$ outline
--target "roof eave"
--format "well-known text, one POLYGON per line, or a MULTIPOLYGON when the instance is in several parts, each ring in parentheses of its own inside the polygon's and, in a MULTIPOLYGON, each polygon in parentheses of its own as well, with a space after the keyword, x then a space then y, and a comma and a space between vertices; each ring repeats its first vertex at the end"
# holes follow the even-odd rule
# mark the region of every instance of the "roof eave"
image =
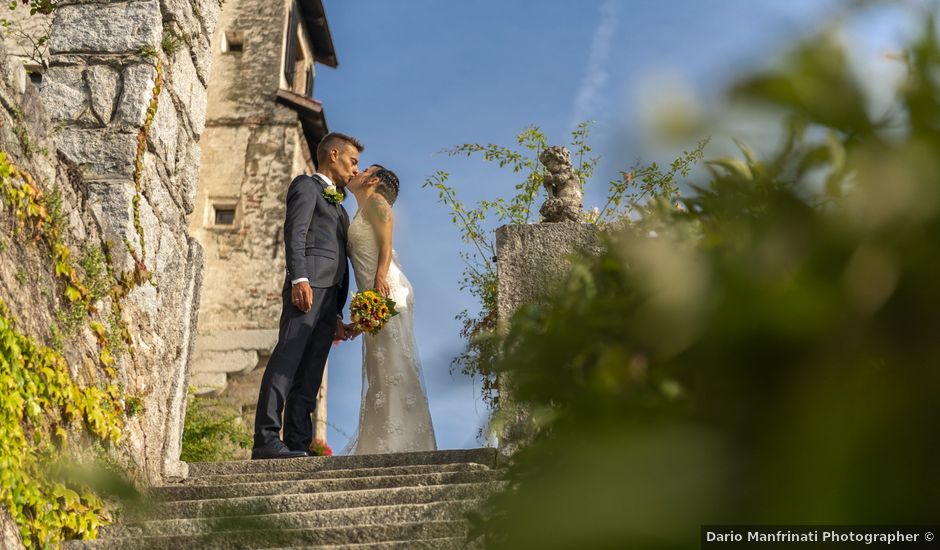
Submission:
POLYGON ((301 122, 311 157, 316 159, 316 148, 322 138, 329 132, 323 108, 321 103, 313 99, 287 90, 279 89, 276 93, 277 102, 290 108, 296 112, 301 122))
POLYGON ((338 67, 338 62, 333 41, 322 0, 298 0, 301 7, 304 22, 314 44, 314 57, 316 62, 334 68, 338 67))

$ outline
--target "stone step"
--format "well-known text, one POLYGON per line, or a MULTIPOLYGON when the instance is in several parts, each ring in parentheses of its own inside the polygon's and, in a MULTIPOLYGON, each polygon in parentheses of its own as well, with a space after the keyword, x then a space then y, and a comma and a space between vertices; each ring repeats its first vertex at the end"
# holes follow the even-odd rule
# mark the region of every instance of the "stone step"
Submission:
MULTIPOLYGON (((162 501, 176 501, 226 499, 255 496, 286 495, 355 491, 373 489, 481 483, 498 480, 500 473, 489 469, 434 473, 423 473, 399 475, 377 475, 350 477, 343 477, 332 479, 309 479, 282 481, 267 481, 210 485, 183 485, 158 487, 151 489, 150 494, 156 499, 162 501)), ((372 471, 378 473, 384 471, 380 469, 372 471)))
POLYGON ((482 548, 479 546, 471 544, 463 537, 455 537, 451 538, 442 538, 408 541, 394 541, 359 544, 341 545, 301 546, 282 547, 270 550, 297 550, 301 548, 315 548, 319 550, 337 550, 341 549, 348 550, 465 550, 469 548, 482 548))
POLYGON ((312 457, 306 458, 193 463, 189 464, 189 477, 199 477, 209 475, 224 475, 293 472, 312 472, 326 470, 448 464, 461 463, 477 463, 492 467, 496 467, 496 448, 481 448, 437 451, 366 455, 357 455, 326 457, 312 457))
POLYGON ((234 349, 222 351, 195 351, 193 359, 193 377, 206 373, 245 374, 256 368, 259 362, 259 355, 255 350, 234 349))
POLYGON ((124 538, 184 536, 234 531, 257 530, 313 529, 370 525, 463 521, 467 512, 477 509, 484 500, 478 499, 448 500, 416 504, 403 504, 295 512, 236 517, 213 517, 153 520, 140 523, 121 523, 103 527, 101 531, 101 538, 124 538))
POLYGON ((414 543, 429 539, 462 538, 466 536, 467 526, 465 521, 433 521, 416 523, 403 523, 391 525, 359 525, 344 527, 301 529, 276 529, 233 531, 194 535, 149 536, 102 539, 91 541, 70 541, 64 546, 68 550, 78 549, 93 550, 117 549, 124 550, 182 550, 198 548, 204 550, 236 550, 263 549, 286 546, 309 548, 324 545, 348 547, 352 545, 382 543, 414 543))
POLYGON ((238 497, 227 499, 204 499, 157 503, 150 511, 153 517, 165 519, 194 518, 198 517, 247 516, 345 508, 355 508, 402 504, 416 504, 450 500, 481 499, 501 486, 499 481, 490 481, 483 483, 470 483, 430 486, 404 487, 316 493, 238 497))
POLYGON ((214 485, 301 480, 340 479, 375 476, 388 476, 441 473, 480 471, 491 471, 490 467, 475 463, 455 463, 453 464, 427 465, 344 469, 311 471, 259 473, 255 474, 207 475, 193 478, 186 478, 168 486, 174 487, 189 486, 193 487, 214 485))
POLYGON ((227 385, 228 377, 226 373, 222 372, 199 372, 191 374, 190 385, 197 388, 197 395, 206 395, 210 393, 221 391, 227 385))

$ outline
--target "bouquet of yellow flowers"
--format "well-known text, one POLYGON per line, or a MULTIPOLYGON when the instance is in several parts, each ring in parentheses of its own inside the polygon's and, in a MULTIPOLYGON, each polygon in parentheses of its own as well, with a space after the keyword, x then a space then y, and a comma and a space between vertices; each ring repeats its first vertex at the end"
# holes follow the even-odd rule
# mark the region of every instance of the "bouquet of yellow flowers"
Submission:
POLYGON ((383 297, 375 288, 354 293, 350 308, 352 322, 359 331, 374 334, 383 328, 387 321, 399 313, 396 309, 396 304, 392 299, 383 297))

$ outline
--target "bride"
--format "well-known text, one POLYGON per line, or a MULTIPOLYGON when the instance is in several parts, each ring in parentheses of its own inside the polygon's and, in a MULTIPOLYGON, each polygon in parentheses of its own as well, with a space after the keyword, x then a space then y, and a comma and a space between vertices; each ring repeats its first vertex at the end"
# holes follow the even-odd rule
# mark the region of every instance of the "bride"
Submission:
POLYGON ((356 198, 358 210, 349 227, 347 247, 354 271, 358 290, 375 289, 395 301, 399 315, 394 317, 375 335, 363 334, 363 368, 362 399, 358 430, 346 449, 346 454, 370 454, 436 450, 436 443, 413 332, 414 295, 412 286, 402 271, 392 244, 394 219, 392 208, 399 192, 399 180, 393 172, 379 165, 373 165, 351 179, 347 186, 356 198))

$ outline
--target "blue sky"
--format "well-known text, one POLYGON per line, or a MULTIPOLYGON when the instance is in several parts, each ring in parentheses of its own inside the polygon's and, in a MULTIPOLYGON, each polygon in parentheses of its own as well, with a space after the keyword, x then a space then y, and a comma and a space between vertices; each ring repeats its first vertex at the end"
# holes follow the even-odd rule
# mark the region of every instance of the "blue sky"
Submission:
MULTIPOLYGON (((529 125, 538 125, 554 144, 566 144, 571 130, 580 120, 596 120, 591 142, 603 159, 585 200, 587 208, 601 203, 605 182, 637 160, 672 159, 678 151, 651 139, 650 124, 671 100, 713 105, 736 74, 771 62, 789 43, 821 29, 840 5, 834 0, 477 0, 473 2, 358 0, 323 0, 340 62, 337 69, 318 66, 315 96, 323 102, 330 129, 355 135, 366 144, 360 166, 378 162, 397 172, 403 185, 396 207, 395 248, 416 291, 416 333, 440 448, 478 447, 477 432, 488 416, 476 381, 450 372, 450 361, 463 347, 455 314, 477 304, 457 287, 463 267, 457 252, 464 248, 445 208, 437 202, 436 192, 420 188, 427 175, 446 169, 465 203, 511 195, 514 177, 477 159, 451 158, 436 153, 442 149, 469 142, 512 144, 514 136, 529 125)), ((871 9, 842 31, 862 75, 874 75, 875 97, 887 97, 888 84, 898 69, 882 55, 898 45, 905 34, 897 10, 871 9)), ((329 442, 339 451, 356 428, 360 400, 361 340, 334 348, 330 358, 328 410, 329 442)), ((719 134, 708 151, 714 157, 731 139, 719 134)), ((740 127, 735 135, 759 134, 766 129, 740 127)))

